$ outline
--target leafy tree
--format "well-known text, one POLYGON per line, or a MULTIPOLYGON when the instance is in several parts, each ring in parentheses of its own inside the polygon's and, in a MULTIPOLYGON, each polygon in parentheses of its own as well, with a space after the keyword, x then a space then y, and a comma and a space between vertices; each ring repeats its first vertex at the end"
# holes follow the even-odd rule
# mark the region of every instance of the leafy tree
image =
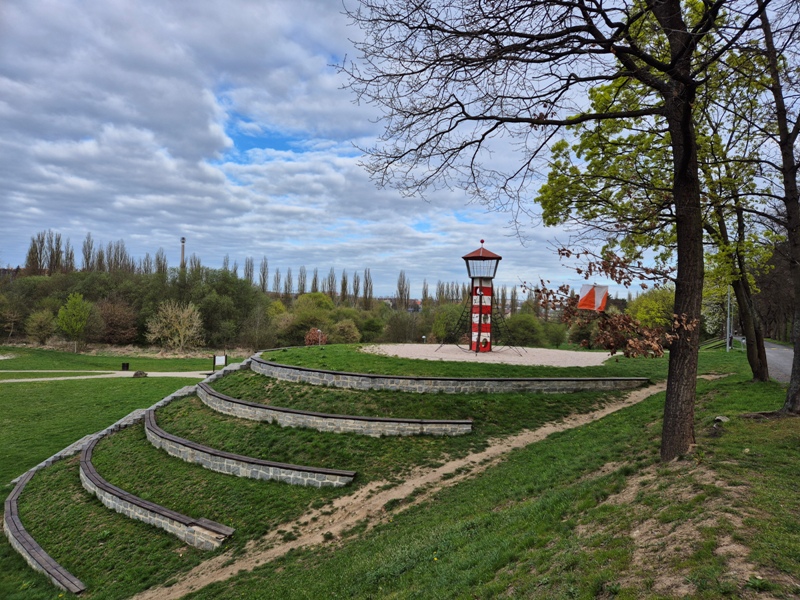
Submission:
POLYGON ((97 303, 96 307, 103 324, 103 333, 100 340, 109 344, 121 345, 133 343, 137 337, 136 318, 136 312, 126 301, 105 299, 97 303))
POLYGON ((385 322, 378 317, 370 317, 364 320, 361 330, 362 334, 362 341, 370 343, 378 340, 382 336, 385 326, 385 322))
POLYGON ((82 295, 78 293, 71 293, 67 299, 66 303, 58 310, 57 324, 59 329, 64 334, 66 338, 74 343, 74 351, 77 352, 78 348, 78 343, 85 339, 87 325, 92 311, 92 304, 84 300, 82 295))
POLYGON ((660 457, 668 461, 688 451, 694 441, 694 411, 703 279, 703 237, 697 145, 695 102, 710 72, 738 39, 750 31, 761 10, 747 0, 717 0, 700 3, 683 0, 621 0, 612 4, 575 0, 551 0, 529 3, 493 3, 489 11, 485 3, 444 0, 408 4, 405 0, 362 0, 348 15, 365 33, 357 63, 344 67, 359 98, 382 108, 386 126, 381 145, 369 149, 368 169, 379 185, 395 185, 405 192, 422 194, 438 188, 464 187, 471 196, 496 208, 510 207, 517 215, 524 211, 529 185, 536 181, 538 161, 546 157, 550 143, 565 127, 589 121, 614 120, 634 128, 642 120, 659 118, 670 135, 664 140, 672 156, 668 202, 674 211, 677 266, 675 313, 679 315, 677 336, 671 349, 660 457), (588 110, 588 91, 596 85, 636 82, 644 89, 634 109, 588 110), (512 140, 520 163, 510 166, 493 159, 493 151, 506 140, 512 140))
POLYGON ((148 341, 179 352, 202 344, 202 318, 200 312, 194 304, 190 303, 182 305, 172 300, 168 300, 160 304, 157 313, 147 322, 147 333, 146 337, 148 341))
POLYGON ((27 335, 41 345, 45 344, 50 337, 55 333, 56 327, 56 320, 52 312, 47 309, 42 309, 31 313, 26 320, 25 324, 25 328, 27 335))
POLYGON ((333 326, 329 337, 330 343, 339 344, 349 344, 358 343, 361 339, 361 334, 353 320, 349 319, 345 319, 337 322, 333 326))
POLYGON ((653 328, 658 327, 666 329, 670 328, 672 323, 672 308, 674 304, 674 289, 671 287, 664 287, 654 289, 640 295, 629 303, 626 312, 644 326, 653 328))
POLYGON ((436 308, 433 324, 431 330, 431 342, 448 343, 457 343, 465 331, 460 331, 456 329, 464 307, 459 304, 446 303, 441 305, 436 308))
POLYGON ((567 331, 567 327, 565 323, 547 322, 543 324, 545 337, 549 345, 555 348, 559 348, 566 341, 567 331))
POLYGON ((766 216, 783 228, 787 235, 790 282, 795 298, 792 334, 794 350, 792 372, 784 405, 780 412, 784 414, 800 414, 800 302, 796 302, 800 295, 800 230, 800 160, 796 151, 800 127, 800 113, 797 102, 800 85, 797 78, 797 71, 800 61, 798 50, 800 40, 798 3, 794 0, 774 1, 767 11, 768 0, 755 0, 759 11, 759 23, 762 35, 756 44, 746 44, 744 50, 756 61, 766 59, 768 79, 761 83, 762 97, 769 98, 769 110, 759 115, 744 115, 745 118, 755 117, 754 127, 761 133, 763 142, 758 146, 763 155, 760 163, 763 175, 768 183, 763 192, 779 202, 780 209, 766 216))
POLYGON ((328 338, 326 334, 317 328, 310 328, 304 337, 304 343, 306 346, 319 345, 328 345, 328 338))
POLYGON ((536 347, 542 347, 546 345, 546 338, 543 326, 539 320, 532 314, 517 314, 508 318, 506 322, 511 338, 507 343, 512 343, 519 346, 536 347))

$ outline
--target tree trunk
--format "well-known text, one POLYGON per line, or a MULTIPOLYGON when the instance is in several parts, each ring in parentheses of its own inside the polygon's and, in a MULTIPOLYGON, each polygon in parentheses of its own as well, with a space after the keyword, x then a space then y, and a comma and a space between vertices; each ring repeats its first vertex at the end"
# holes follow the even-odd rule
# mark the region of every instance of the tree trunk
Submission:
POLYGON ((691 107, 695 91, 675 82, 674 93, 665 97, 668 125, 672 140, 673 160, 673 195, 675 207, 677 246, 677 271, 674 312, 676 340, 671 343, 661 449, 661 461, 668 461, 686 453, 694 443, 694 412, 699 344, 699 330, 704 272, 703 253, 703 221, 701 209, 696 140, 691 107))
POLYGON ((764 382, 769 381, 769 374, 764 343, 764 336, 760 322, 755 315, 755 311, 749 291, 749 287, 744 279, 740 278, 731 282, 739 307, 740 324, 746 341, 746 354, 754 380, 764 382))
POLYGON ((747 273, 744 256, 741 247, 745 239, 745 224, 743 210, 737 202, 737 248, 735 253, 739 276, 738 280, 732 283, 739 307, 740 322, 746 339, 746 349, 748 361, 755 381, 769 382, 769 372, 764 341, 763 326, 757 314, 753 300, 751 288, 747 278, 747 273))
POLYGON ((797 181, 798 165, 794 153, 794 147, 797 136, 797 130, 791 127, 782 84, 782 73, 772 32, 769 13, 764 9, 764 0, 758 0, 758 5, 761 10, 761 23, 764 34, 764 42, 768 63, 778 136, 778 141, 781 153, 781 172, 784 191, 783 199, 786 212, 786 221, 789 250, 789 266, 791 282, 795 295, 794 317, 792 327, 792 339, 794 350, 792 371, 784 405, 780 412, 800 414, 800 194, 797 181))
POLYGON ((796 196, 794 201, 790 202, 787 196, 786 201, 790 255, 789 265, 794 293, 794 317, 792 327, 792 339, 794 352, 793 356, 792 371, 784 405, 780 411, 784 413, 800 414, 800 200, 796 196))

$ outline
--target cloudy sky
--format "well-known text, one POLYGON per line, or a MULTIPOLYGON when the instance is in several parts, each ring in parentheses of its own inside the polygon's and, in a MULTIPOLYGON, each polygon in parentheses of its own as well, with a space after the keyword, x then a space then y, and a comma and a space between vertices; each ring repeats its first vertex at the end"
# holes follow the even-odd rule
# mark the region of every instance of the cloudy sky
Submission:
POLYGON ((411 281, 413 296, 420 296, 422 282, 466 280, 462 256, 478 247, 483 237, 489 249, 503 256, 497 282, 503 286, 540 278, 579 286, 583 281, 555 257, 551 242, 564 233, 535 226, 526 230, 530 240, 523 246, 508 227, 509 214, 488 213, 458 192, 438 193, 423 201, 376 188, 360 165, 355 145, 367 145, 380 131, 371 108, 357 105, 334 66, 355 53, 349 40, 358 37, 335 0, 245 0, 174 2, 148 0, 2 0, 0 12, 0 266, 23 264, 31 236, 49 228, 70 239, 80 264, 80 246, 88 231, 99 244, 122 239, 136 259, 163 247, 172 266, 179 262, 181 236, 187 239, 187 254, 196 253, 205 265, 218 268, 226 254, 241 266, 246 257, 269 258, 270 271, 317 267, 321 273, 371 269, 376 294, 392 294, 401 268, 411 281))

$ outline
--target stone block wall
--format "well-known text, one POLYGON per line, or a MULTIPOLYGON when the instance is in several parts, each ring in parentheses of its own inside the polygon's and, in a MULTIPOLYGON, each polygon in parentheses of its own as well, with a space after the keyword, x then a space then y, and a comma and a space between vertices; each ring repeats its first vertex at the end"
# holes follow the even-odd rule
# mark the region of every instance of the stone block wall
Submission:
POLYGON ((462 435, 472 432, 472 420, 431 420, 369 417, 329 414, 291 409, 259 404, 229 397, 214 390, 204 383, 197 385, 197 396, 212 409, 225 414, 244 419, 277 423, 283 426, 309 428, 324 432, 355 433, 374 437, 387 436, 430 435, 462 435))
POLYGON ((145 431, 148 439, 155 447, 163 449, 170 455, 192 463, 199 464, 208 469, 222 473, 261 480, 276 480, 295 485, 318 487, 341 487, 351 482, 357 473, 351 471, 337 470, 294 465, 263 460, 225 452, 184 439, 166 432, 157 425, 154 411, 149 410, 145 419, 145 431))
POLYGON ((91 462, 92 453, 99 437, 85 447, 81 453, 80 470, 80 477, 83 487, 88 491, 96 495, 105 506, 129 517, 155 526, 169 532, 188 544, 203 550, 213 550, 220 546, 226 538, 234 533, 234 529, 203 518, 194 519, 133 495, 109 483, 98 474, 91 462))
POLYGON ((390 376, 318 370, 286 365, 264 360, 256 356, 250 359, 250 369, 263 375, 284 381, 358 390, 384 390, 420 393, 449 393, 453 394, 470 393, 530 392, 541 393, 570 393, 582 391, 622 391, 638 388, 650 382, 647 378, 609 377, 605 378, 454 378, 390 376))

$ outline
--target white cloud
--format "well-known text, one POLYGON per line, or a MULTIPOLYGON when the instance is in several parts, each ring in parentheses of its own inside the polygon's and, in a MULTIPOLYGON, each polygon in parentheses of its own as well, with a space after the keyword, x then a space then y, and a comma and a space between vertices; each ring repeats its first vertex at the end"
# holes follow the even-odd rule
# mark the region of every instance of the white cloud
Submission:
POLYGON ((308 0, 248 0, 177 2, 118 0, 6 0, 0 7, 0 184, 0 264, 22 264, 31 235, 51 227, 79 246, 88 231, 100 243, 122 239, 135 257, 164 247, 173 264, 178 260, 180 236, 186 236, 188 254, 195 252, 210 266, 219 266, 226 253, 241 265, 246 257, 266 256, 277 269, 319 268, 320 272, 371 269, 377 293, 392 293, 400 268, 405 270, 418 294, 423 280, 464 280, 463 256, 486 238, 488 247, 504 256, 498 276, 500 283, 513 284, 526 277, 575 277, 561 268, 547 244, 553 232, 533 229, 534 240, 526 249, 506 230, 507 214, 484 212, 459 191, 439 191, 427 201, 401 197, 396 191, 376 188, 360 165, 356 146, 370 145, 377 132, 372 108, 356 105, 333 66, 353 51, 347 38, 358 34, 349 28, 339 3, 308 0))

